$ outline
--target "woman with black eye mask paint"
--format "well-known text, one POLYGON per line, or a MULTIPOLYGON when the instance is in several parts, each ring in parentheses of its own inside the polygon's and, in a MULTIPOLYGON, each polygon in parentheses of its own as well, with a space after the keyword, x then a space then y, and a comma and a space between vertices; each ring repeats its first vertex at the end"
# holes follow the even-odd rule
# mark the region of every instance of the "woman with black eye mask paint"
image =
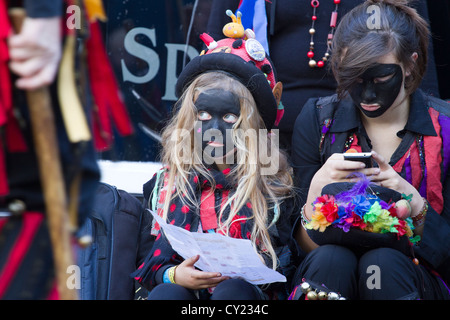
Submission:
POLYGON ((295 228, 298 243, 308 254, 298 269, 294 281, 299 287, 305 279, 321 284, 349 299, 450 299, 448 284, 450 280, 450 178, 450 109, 446 102, 426 95, 418 88, 426 68, 429 33, 427 24, 405 0, 370 0, 355 8, 344 17, 338 27, 333 41, 332 70, 338 84, 337 94, 329 97, 309 99, 295 123, 292 157, 296 180, 304 204, 298 224, 295 228), (413 243, 402 247, 396 239, 387 241, 388 235, 382 234, 375 236, 370 232, 356 232, 335 228, 333 233, 314 230, 308 226, 317 213, 317 199, 333 186, 354 186, 359 180, 355 178, 355 171, 369 178, 375 194, 387 194, 385 201, 389 203, 393 194, 401 196, 408 210, 396 210, 396 218, 403 223, 411 222, 413 243), (362 162, 344 160, 345 152, 371 152, 373 168, 366 168, 362 162), (378 25, 370 28, 369 20, 374 18, 375 13, 378 25))

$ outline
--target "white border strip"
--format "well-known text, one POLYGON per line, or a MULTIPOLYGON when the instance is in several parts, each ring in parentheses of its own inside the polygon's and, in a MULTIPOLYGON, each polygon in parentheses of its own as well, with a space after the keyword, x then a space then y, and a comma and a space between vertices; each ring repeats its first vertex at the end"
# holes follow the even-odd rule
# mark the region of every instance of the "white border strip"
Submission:
POLYGON ((144 184, 153 177, 154 173, 162 167, 161 163, 155 162, 146 162, 124 161, 117 161, 99 160, 98 162, 101 172, 101 182, 107 183, 132 194, 142 195, 143 191, 143 184, 144 184))

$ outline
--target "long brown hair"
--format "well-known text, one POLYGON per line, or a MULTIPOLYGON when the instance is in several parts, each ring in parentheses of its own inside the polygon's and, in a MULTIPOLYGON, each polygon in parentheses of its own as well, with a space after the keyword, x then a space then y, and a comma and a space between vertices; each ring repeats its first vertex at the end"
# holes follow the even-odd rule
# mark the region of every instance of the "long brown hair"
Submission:
POLYGON ((408 6, 409 0, 368 0, 353 9, 343 17, 337 28, 334 36, 331 63, 332 70, 338 84, 337 92, 341 96, 353 86, 358 78, 369 68, 373 66, 380 58, 392 52, 400 63, 412 73, 405 80, 405 89, 407 94, 414 92, 419 86, 427 67, 429 38, 430 34, 427 22, 418 14, 416 10, 408 6), (369 6, 377 6, 376 14, 379 14, 379 24, 371 28, 368 22, 373 12, 369 6), (416 61, 412 58, 414 51, 419 55, 416 61))

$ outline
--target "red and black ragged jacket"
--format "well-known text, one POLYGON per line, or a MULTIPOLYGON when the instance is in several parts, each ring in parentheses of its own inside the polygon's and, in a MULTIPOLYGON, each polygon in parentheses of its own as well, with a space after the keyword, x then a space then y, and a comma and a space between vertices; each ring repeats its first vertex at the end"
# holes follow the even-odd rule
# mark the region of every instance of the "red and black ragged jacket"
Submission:
MULTIPOLYGON (((193 232, 207 232, 211 229, 216 229, 220 210, 235 190, 227 178, 228 170, 223 172, 211 170, 215 182, 215 186, 212 195, 209 182, 200 175, 194 173, 190 175, 189 182, 195 192, 194 197, 201 206, 186 204, 176 198, 170 204, 167 222, 193 232)), ((297 264, 297 247, 291 233, 296 210, 294 197, 285 199, 281 202, 278 216, 270 209, 268 213, 268 223, 275 221, 268 229, 278 260, 278 271, 286 276, 289 282, 274 286, 272 284, 265 292, 272 298, 276 295, 280 298, 290 290, 290 280, 297 264)), ((165 270, 170 267, 181 263, 184 259, 173 250, 166 237, 160 235, 158 224, 153 223, 152 232, 156 237, 152 250, 138 269, 131 275, 142 285, 149 289, 163 282, 163 275, 165 270)), ((151 180, 144 185, 144 196, 147 201, 151 199, 149 207, 154 209, 161 217, 163 204, 168 191, 165 187, 167 180, 167 171, 163 169, 156 174, 151 180), (155 192, 155 198, 151 193, 155 192)), ((242 218, 249 218, 253 215, 251 202, 247 202, 239 211, 229 229, 229 237, 251 240, 251 234, 253 226, 253 219, 239 219, 242 218)), ((225 221, 229 214, 229 208, 225 208, 222 221, 225 221)), ((266 265, 272 268, 272 262, 266 259, 266 255, 262 255, 266 260, 266 265)))
MULTIPOLYGON (((391 157, 389 164, 406 180, 413 185, 430 204, 426 219, 422 240, 414 248, 415 254, 432 268, 440 273, 446 280, 450 280, 450 157, 450 104, 442 100, 429 96, 418 90, 410 96, 410 111, 406 127, 396 134, 402 141, 391 157)), ((302 202, 305 202, 312 177, 333 153, 342 153, 351 148, 367 153, 372 150, 371 142, 361 121, 359 112, 350 98, 338 99, 336 95, 327 97, 310 99, 297 119, 293 136, 292 159, 296 180, 296 185, 300 190, 302 202)))

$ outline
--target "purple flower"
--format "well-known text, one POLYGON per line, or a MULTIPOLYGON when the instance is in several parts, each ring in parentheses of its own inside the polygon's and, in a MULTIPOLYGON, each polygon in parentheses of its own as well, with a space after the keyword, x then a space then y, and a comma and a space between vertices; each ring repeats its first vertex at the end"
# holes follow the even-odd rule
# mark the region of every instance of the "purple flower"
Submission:
POLYGON ((346 215, 342 217, 336 225, 337 227, 341 228, 344 232, 348 232, 352 226, 353 227, 358 228, 363 230, 366 226, 366 225, 363 220, 360 216, 354 213, 352 213, 346 215))
POLYGON ((344 232, 348 232, 352 226, 352 223, 351 218, 353 214, 351 213, 347 213, 341 217, 335 225, 336 227, 341 228, 344 232))

